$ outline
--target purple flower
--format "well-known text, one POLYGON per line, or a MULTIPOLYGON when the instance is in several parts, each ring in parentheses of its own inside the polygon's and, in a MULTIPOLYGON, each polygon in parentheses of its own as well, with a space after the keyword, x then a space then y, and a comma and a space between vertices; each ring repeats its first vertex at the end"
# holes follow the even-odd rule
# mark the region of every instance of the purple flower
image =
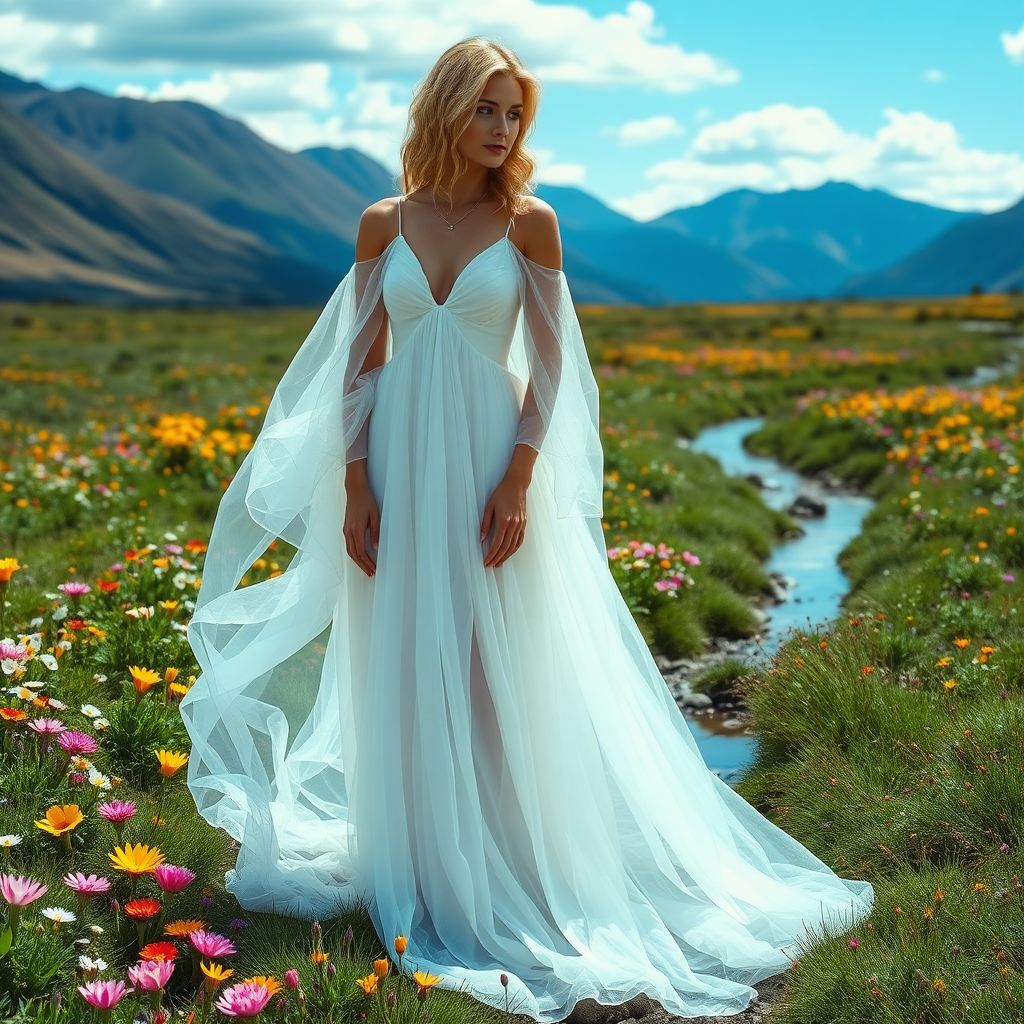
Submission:
POLYGON ((208 909, 211 907, 213 902, 212 897, 204 895, 200 900, 200 904, 203 909, 208 909))
POLYGON ((1006 582, 1012 583, 1015 582, 1015 575, 1008 573, 1002 575, 1002 579, 1006 582))
POLYGON ((69 775, 69 780, 71 784, 79 786, 84 784, 86 780, 86 774, 79 772, 74 772, 69 775))
POLYGON ((246 926, 244 919, 234 918, 229 923, 229 928, 231 931, 236 933, 246 926))

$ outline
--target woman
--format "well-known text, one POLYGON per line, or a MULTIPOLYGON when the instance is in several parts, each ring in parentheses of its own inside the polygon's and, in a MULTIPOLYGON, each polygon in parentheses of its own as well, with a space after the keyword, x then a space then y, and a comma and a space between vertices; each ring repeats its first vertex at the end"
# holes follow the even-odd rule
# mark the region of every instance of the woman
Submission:
POLYGON ((355 264, 331 299, 279 385, 260 436, 223 497, 189 636, 204 672, 181 706, 193 742, 188 781, 202 814, 241 844, 228 887, 244 907, 313 918, 364 905, 387 948, 400 933, 409 939, 404 961, 497 1007, 505 1006, 504 973, 512 1007, 541 1021, 561 1021, 584 997, 615 1005, 643 992, 680 1016, 736 1014, 756 996, 752 984, 789 966, 799 939, 858 920, 871 911, 871 884, 841 878, 709 771, 610 574, 601 524, 603 480, 596 386, 563 273, 555 214, 526 191, 534 166, 524 145, 537 108, 539 85, 508 48, 471 38, 442 54, 414 98, 402 155, 404 196, 375 203, 361 217, 355 264), (240 577, 276 536, 299 548, 286 573, 236 591, 240 577))

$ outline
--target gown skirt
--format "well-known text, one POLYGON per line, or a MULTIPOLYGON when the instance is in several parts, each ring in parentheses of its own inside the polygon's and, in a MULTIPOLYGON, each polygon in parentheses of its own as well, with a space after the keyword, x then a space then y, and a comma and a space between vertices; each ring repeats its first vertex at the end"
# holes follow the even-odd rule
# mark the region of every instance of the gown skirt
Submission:
MULTIPOLYGON (((389 953, 396 935, 408 938, 404 967, 441 976, 440 988, 459 988, 502 1010, 508 995, 512 1010, 545 1022, 562 1021, 584 997, 615 1005, 643 992, 680 1017, 738 1014, 757 995, 752 984, 789 968, 803 941, 842 931, 869 914, 874 896, 870 882, 842 878, 710 772, 610 573, 599 518, 559 514, 557 461, 539 456, 527 494, 527 523, 523 545, 498 568, 482 565, 494 532, 479 539, 484 507, 508 467, 520 429, 525 383, 508 368, 512 339, 522 337, 523 283, 541 272, 505 237, 468 264, 444 304, 435 302, 415 253, 399 234, 384 253, 370 283, 390 315, 389 359, 374 373, 366 439, 367 475, 381 514, 375 576, 367 577, 347 556, 341 531, 345 500, 343 458, 320 458, 313 483, 298 481, 299 406, 269 431, 262 452, 276 454, 273 484, 304 486, 300 551, 282 576, 234 591, 228 578, 214 599, 197 608, 189 636, 204 671, 181 709, 194 742, 188 781, 201 812, 241 843, 228 886, 244 907, 313 919, 364 906, 389 953)), ((270 470, 256 464, 238 473, 238 487, 255 507, 270 470)), ((302 393, 322 405, 324 392, 305 382, 302 393)))

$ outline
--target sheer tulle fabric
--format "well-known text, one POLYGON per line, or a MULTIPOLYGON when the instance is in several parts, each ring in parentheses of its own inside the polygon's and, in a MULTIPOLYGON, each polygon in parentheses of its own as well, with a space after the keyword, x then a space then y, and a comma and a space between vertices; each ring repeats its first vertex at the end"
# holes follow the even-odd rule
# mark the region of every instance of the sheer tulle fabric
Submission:
POLYGON ((755 996, 751 984, 788 967, 801 938, 848 925, 869 913, 874 895, 869 882, 843 879, 709 772, 609 572, 601 523, 603 481, 596 386, 564 275, 528 260, 505 238, 471 260, 443 305, 434 301, 416 256, 399 235, 379 258, 356 264, 331 298, 278 386, 262 432, 221 500, 189 637, 203 672, 181 705, 193 744, 187 779, 201 814, 241 843, 228 886, 244 907, 312 918, 363 903, 388 950, 399 933, 409 938, 406 961, 503 1008, 505 971, 514 1008, 544 1022, 562 1020, 582 997, 617 1004, 642 991, 679 1016, 736 1014, 755 996), (523 546, 500 568, 484 568, 479 529, 484 507, 519 441, 538 448, 523 546), (364 456, 381 517, 376 576, 369 578, 347 557, 343 535, 345 463, 364 456), (299 549, 287 570, 277 578, 235 590, 243 574, 277 536, 299 549), (385 308, 390 319, 387 362, 361 371, 385 308))

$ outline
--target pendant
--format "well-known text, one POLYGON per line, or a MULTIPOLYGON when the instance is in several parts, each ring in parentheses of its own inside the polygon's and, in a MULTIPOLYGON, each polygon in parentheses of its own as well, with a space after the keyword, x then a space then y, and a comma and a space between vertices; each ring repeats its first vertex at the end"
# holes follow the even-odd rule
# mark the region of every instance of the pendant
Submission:
POLYGON ((454 225, 449 224, 448 227, 449 230, 454 230, 454 225))

